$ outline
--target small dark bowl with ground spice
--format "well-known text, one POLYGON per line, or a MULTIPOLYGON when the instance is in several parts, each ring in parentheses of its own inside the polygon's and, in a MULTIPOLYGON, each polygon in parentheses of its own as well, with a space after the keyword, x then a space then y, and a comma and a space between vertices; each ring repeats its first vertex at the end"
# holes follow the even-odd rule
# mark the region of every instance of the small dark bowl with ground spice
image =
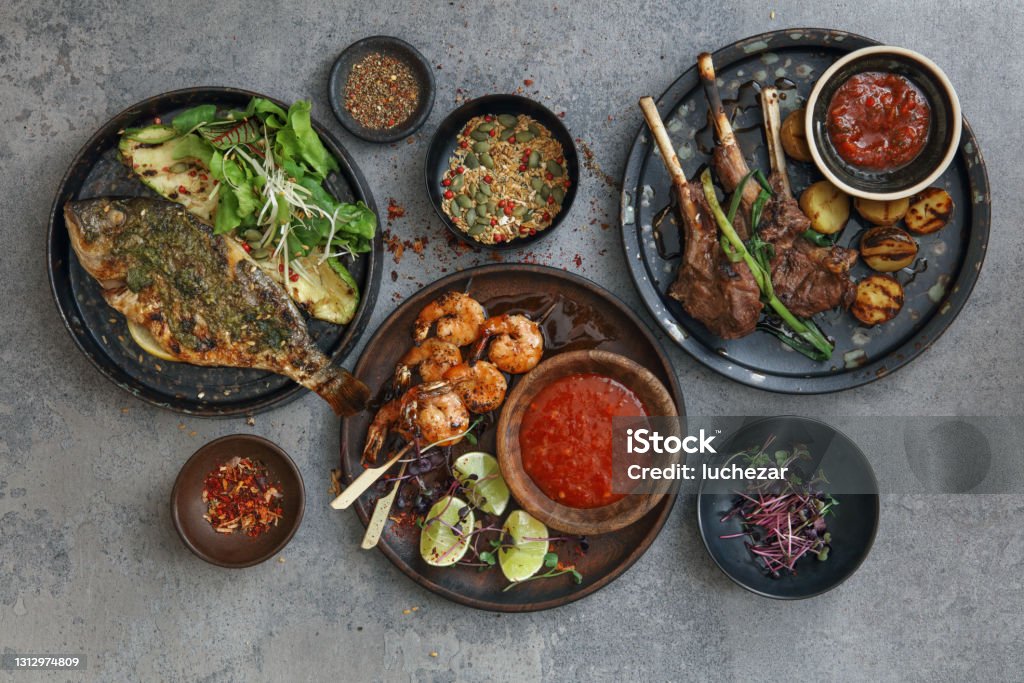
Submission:
POLYGON ((431 139, 425 162, 425 178, 428 194, 440 219, 457 238, 473 246, 491 250, 507 250, 524 248, 549 235, 564 221, 574 201, 579 180, 579 160, 572 136, 557 115, 536 101, 516 95, 489 95, 468 102, 451 113, 440 125, 431 139))
POLYGON ((203 446, 190 457, 179 473, 171 494, 171 516, 176 530, 186 547, 205 561, 226 568, 245 568, 263 562, 280 552, 292 538, 301 523, 305 502, 303 481, 295 464, 287 454, 274 443, 255 435, 237 434, 217 439, 203 446))
POLYGON ((435 81, 431 66, 420 52, 410 44, 397 38, 385 36, 374 36, 357 41, 345 49, 334 63, 329 78, 329 97, 332 109, 342 125, 355 136, 369 142, 388 143, 404 139, 420 128, 429 116, 435 97, 435 81))

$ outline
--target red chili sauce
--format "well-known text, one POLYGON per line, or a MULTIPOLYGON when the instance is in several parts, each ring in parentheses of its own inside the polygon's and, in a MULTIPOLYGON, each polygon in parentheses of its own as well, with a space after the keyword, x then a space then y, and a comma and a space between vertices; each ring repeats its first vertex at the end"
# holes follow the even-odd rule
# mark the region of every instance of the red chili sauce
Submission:
POLYGON ((555 381, 541 390, 531 403, 523 418, 519 433, 519 439, 524 469, 538 487, 552 500, 573 508, 595 508, 616 502, 624 496, 612 492, 612 418, 622 416, 647 416, 645 406, 630 389, 609 377, 588 373, 570 375, 555 381))
POLYGON ((922 150, 927 140, 931 116, 930 106, 921 91, 908 79, 898 74, 886 72, 864 72, 850 77, 834 93, 828 108, 827 129, 833 145, 840 156, 851 165, 862 169, 879 172, 897 169, 911 162, 922 150))

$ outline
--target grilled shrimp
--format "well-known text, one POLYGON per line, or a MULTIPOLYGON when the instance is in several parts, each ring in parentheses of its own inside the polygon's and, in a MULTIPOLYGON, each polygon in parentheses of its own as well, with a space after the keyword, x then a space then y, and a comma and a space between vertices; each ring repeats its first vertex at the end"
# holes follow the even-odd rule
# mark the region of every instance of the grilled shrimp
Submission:
POLYGON ((469 412, 451 385, 445 382, 433 382, 412 387, 399 398, 390 401, 381 407, 368 428, 367 437, 362 456, 363 462, 374 462, 389 433, 393 432, 408 440, 414 440, 423 446, 443 441, 446 446, 458 443, 469 424, 469 412))
POLYGON ((463 434, 469 427, 469 413, 458 394, 454 391, 452 385, 446 382, 434 382, 413 387, 409 392, 416 392, 416 396, 412 403, 409 417, 416 436, 424 446, 442 441, 444 446, 453 446, 462 440, 463 434))
POLYGON ((484 310, 480 303, 462 292, 450 291, 425 306, 421 311, 415 322, 413 337, 416 344, 421 344, 428 338, 432 326, 438 339, 462 346, 473 343, 480 338, 480 327, 485 318, 484 310))
POLYGON ((487 413, 500 407, 504 400, 507 388, 507 381, 501 371, 491 362, 481 360, 472 364, 462 363, 451 368, 444 375, 444 379, 452 385, 464 404, 470 412, 477 414, 487 413))
POLYGON ((377 456, 388 434, 392 431, 400 433, 405 437, 409 433, 403 428, 402 421, 403 408, 402 399, 398 398, 385 403, 377 412, 368 429, 367 436, 362 455, 362 462, 367 463, 376 462, 377 456))
POLYGON ((413 368, 418 370, 419 374, 423 381, 430 382, 440 380, 449 369, 462 363, 462 355, 458 347, 452 343, 435 338, 429 338, 420 345, 412 347, 402 358, 396 368, 394 382, 395 388, 404 389, 410 385, 413 368))
POLYGON ((539 363, 544 351, 544 341, 539 325, 524 315, 516 314, 506 314, 488 318, 481 326, 481 331, 484 338, 480 349, 489 342, 488 359, 501 370, 513 374, 521 374, 529 371, 539 363))

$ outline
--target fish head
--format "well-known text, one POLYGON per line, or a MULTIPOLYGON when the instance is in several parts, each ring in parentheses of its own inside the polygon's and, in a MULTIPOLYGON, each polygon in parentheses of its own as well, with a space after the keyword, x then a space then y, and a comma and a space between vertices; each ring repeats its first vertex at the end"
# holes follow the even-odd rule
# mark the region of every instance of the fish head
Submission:
POLYGON ((84 268, 98 280, 106 288, 113 288, 122 285, 124 276, 124 264, 118 261, 112 254, 113 239, 124 227, 130 219, 131 209, 129 205, 130 200, 122 200, 107 198, 98 198, 85 200, 67 202, 64 206, 64 216, 72 246, 84 268))

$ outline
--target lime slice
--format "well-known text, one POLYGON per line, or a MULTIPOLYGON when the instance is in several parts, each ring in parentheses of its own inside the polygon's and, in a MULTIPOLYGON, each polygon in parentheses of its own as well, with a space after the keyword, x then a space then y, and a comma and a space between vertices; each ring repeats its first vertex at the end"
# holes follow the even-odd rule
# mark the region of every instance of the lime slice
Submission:
POLYGON ((472 505, 489 514, 500 515, 504 512, 510 498, 510 492, 501 474, 497 460, 493 455, 482 452, 471 452, 463 455, 454 462, 453 467, 456 476, 461 484, 466 488, 469 501, 472 505))
POLYGON ((452 496, 447 496, 442 498, 433 505, 425 519, 420 541, 420 550, 422 558, 430 565, 440 567, 451 566, 464 557, 469 544, 469 533, 473 528, 475 522, 472 509, 467 509, 464 516, 460 519, 460 510, 468 507, 466 502, 452 496), (463 533, 458 535, 451 527, 459 527, 463 533))
POLYGON ((147 328, 133 321, 129 320, 127 324, 130 335, 137 345, 145 352, 162 360, 176 362, 178 359, 168 353, 157 341, 152 335, 147 328))
POLYGON ((505 523, 503 529, 506 538, 515 544, 511 547, 503 547, 499 552, 499 563, 504 574, 509 581, 516 582, 528 579, 539 571, 543 565, 545 556, 548 551, 548 542, 544 540, 522 540, 526 538, 546 538, 549 532, 544 524, 524 511, 516 510, 511 513, 505 523))

